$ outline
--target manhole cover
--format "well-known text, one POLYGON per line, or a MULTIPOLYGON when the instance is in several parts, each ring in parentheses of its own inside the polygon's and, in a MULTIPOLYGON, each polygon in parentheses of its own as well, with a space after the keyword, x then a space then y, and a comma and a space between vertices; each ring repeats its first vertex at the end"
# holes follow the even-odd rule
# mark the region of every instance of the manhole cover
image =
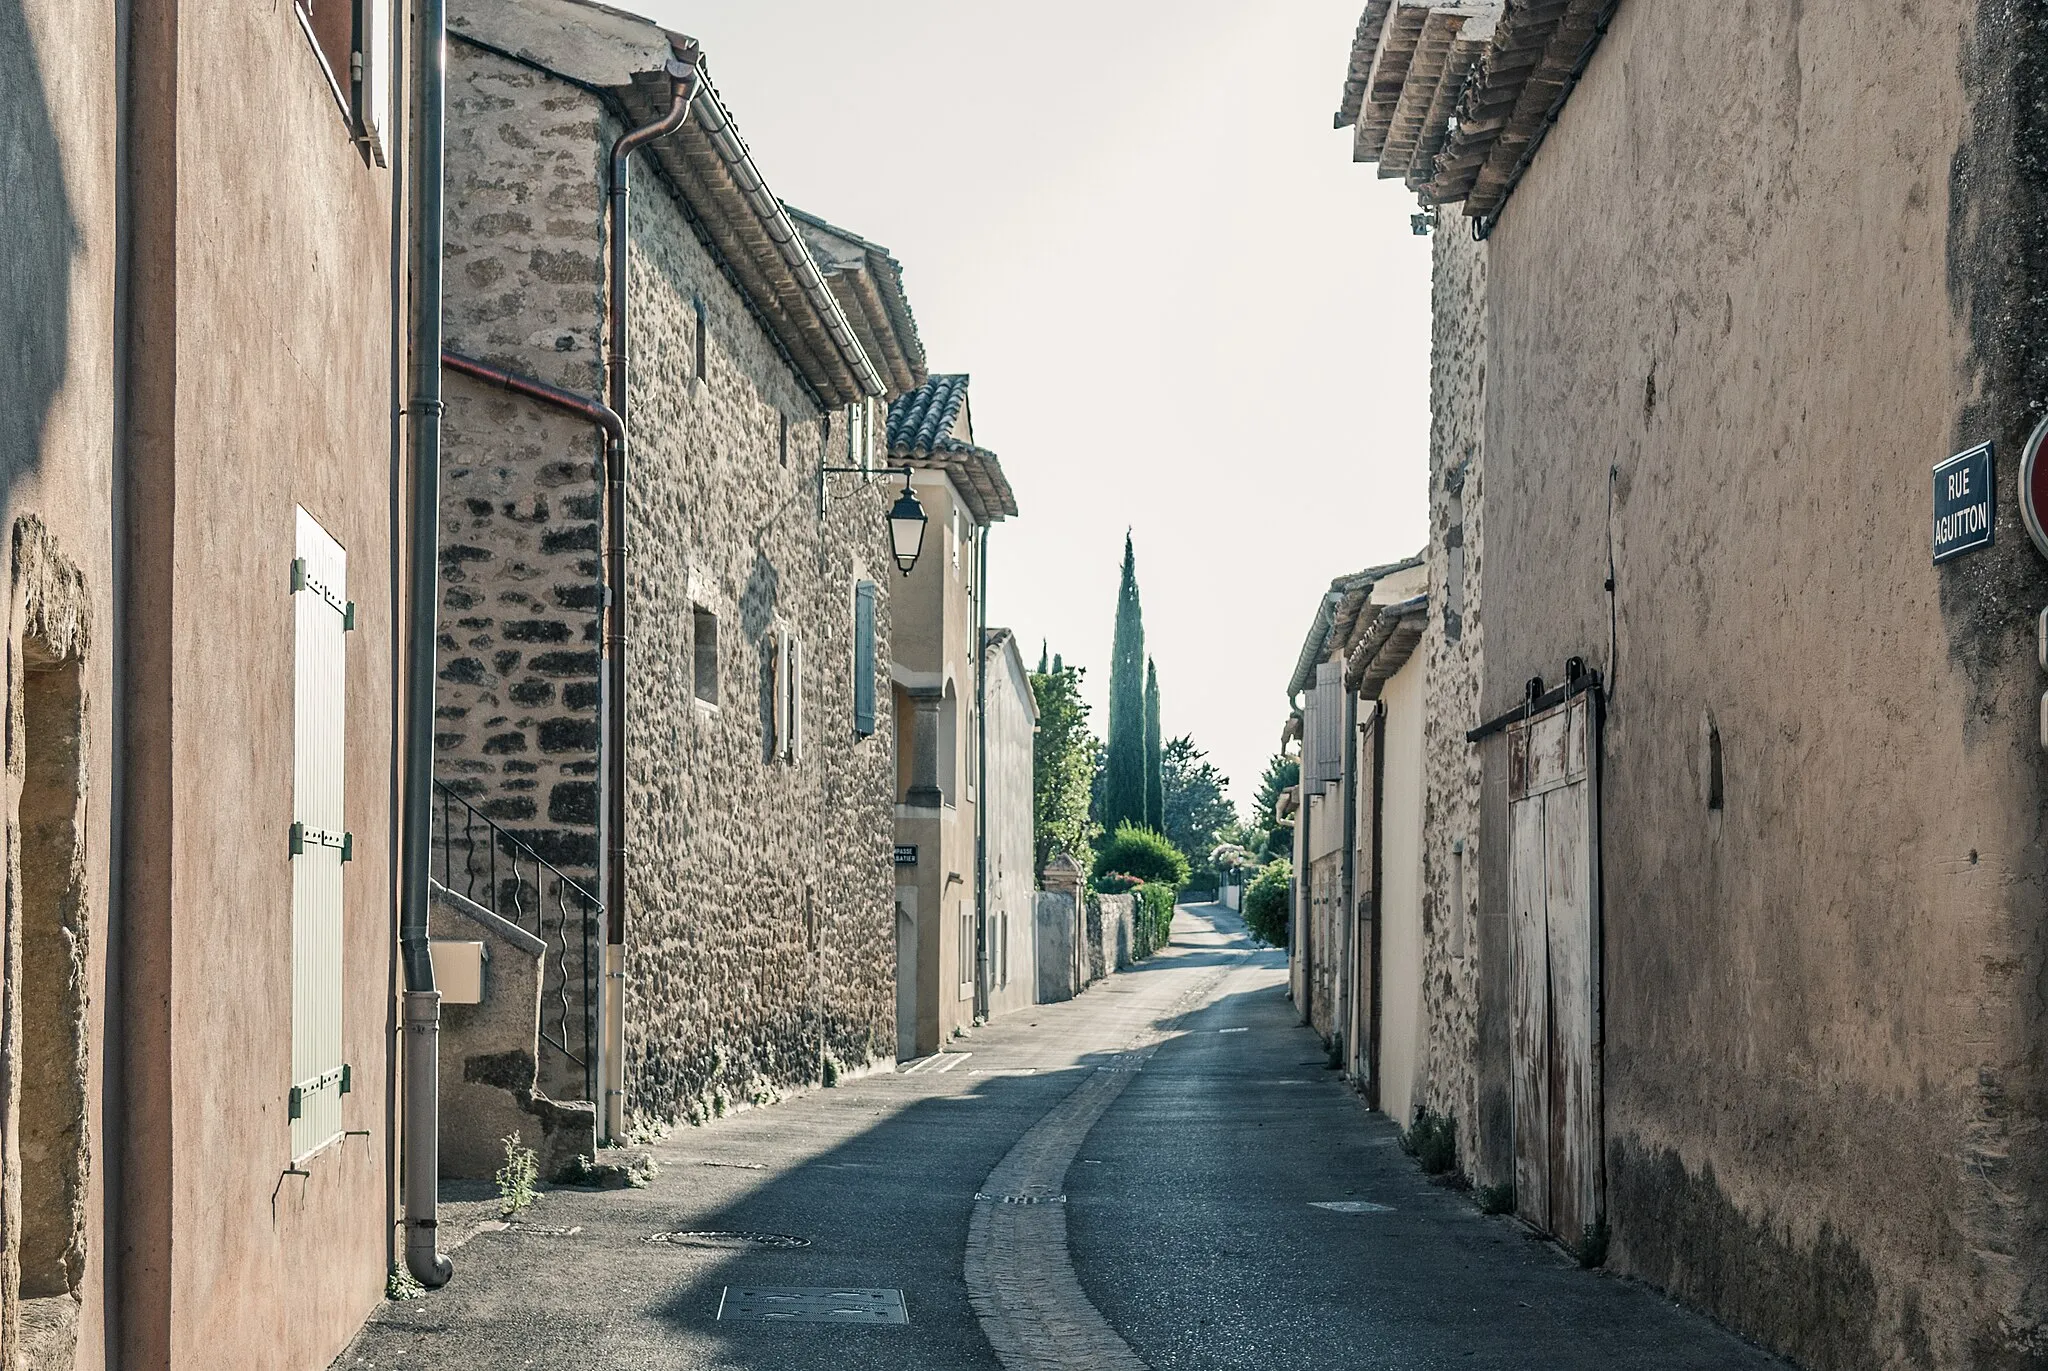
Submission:
POLYGON ((977 1192, 974 1197, 976 1201, 1021 1205, 1052 1204, 1067 1204, 1067 1196, 1063 1194, 994 1194, 977 1192))
POLYGON ((894 1289, 725 1287, 716 1317, 720 1321, 743 1320, 850 1324, 903 1325, 909 1322, 902 1291, 894 1289))
POLYGON ((1336 1202, 1311 1202, 1311 1207, 1317 1208, 1333 1212, 1350 1214, 1394 1212, 1393 1207, 1381 1204, 1363 1201, 1340 1201, 1336 1202))
POLYGON ((811 1246, 811 1239, 789 1235, 747 1231, 675 1231, 650 1234, 644 1241, 654 1244, 727 1249, 758 1246, 781 1249, 801 1249, 811 1246))

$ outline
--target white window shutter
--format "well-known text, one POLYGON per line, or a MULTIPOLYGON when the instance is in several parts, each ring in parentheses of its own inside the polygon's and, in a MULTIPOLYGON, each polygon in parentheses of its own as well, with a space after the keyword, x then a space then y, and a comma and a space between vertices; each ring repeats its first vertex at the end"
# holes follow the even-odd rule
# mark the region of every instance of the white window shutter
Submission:
POLYGON ((342 1135, 342 1097, 349 1085, 342 1044, 343 866, 352 843, 344 828, 345 643, 354 613, 346 597, 346 552, 305 510, 299 509, 292 583, 295 625, 293 821, 290 832, 292 883, 292 1077, 288 1110, 293 1158, 305 1158, 342 1135))
POLYGON ((395 122, 392 116, 392 76, 395 60, 392 38, 391 0, 359 0, 359 30, 362 45, 358 116, 363 136, 378 166, 389 166, 389 140, 395 122))

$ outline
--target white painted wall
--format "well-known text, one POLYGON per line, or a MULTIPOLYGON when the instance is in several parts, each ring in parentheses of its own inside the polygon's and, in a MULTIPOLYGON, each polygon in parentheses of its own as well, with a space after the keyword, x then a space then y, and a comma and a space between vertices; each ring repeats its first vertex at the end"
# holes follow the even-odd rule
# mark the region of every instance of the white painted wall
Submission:
POLYGON ((1424 656, 1418 652, 1385 684, 1382 697, 1387 707, 1383 788, 1385 812, 1382 831, 1382 970, 1380 1100, 1384 1111, 1405 1129, 1413 1120, 1415 1082, 1422 1030, 1423 933, 1421 912, 1424 743, 1424 656))
POLYGON ((1037 714, 1029 679, 1013 634, 989 657, 986 702, 988 735, 987 768, 983 791, 987 812, 988 852, 987 856, 990 1017, 1037 1003, 1036 934, 1036 889, 1033 794, 1033 751, 1037 714))

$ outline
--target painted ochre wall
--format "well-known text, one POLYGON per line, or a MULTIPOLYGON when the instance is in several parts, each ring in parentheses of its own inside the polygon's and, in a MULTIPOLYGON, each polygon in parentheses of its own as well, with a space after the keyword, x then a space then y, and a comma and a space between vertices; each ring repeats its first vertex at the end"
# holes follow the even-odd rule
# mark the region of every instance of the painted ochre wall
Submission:
MULTIPOLYGON (((2048 1335, 2038 1283, 2048 1166, 2032 1124, 2042 1101, 2042 788, 2030 622, 2048 587, 2007 496, 2043 382, 2038 324, 2011 308, 2033 294, 2041 183, 2032 163, 2040 19, 1999 3, 1873 7, 1844 0, 1748 7, 1626 5, 1487 245, 1484 357, 1488 505, 1517 511, 1486 537, 1484 717, 1514 704, 1528 676, 1557 680, 1568 655, 1604 672, 1612 692, 1603 755, 1607 1191, 1615 1267, 1659 1284, 1812 1366, 2022 1365, 2048 1335), (2001 442, 1999 546, 1944 568, 1929 566, 1930 466, 1984 438, 2001 442), (1723 741, 1726 807, 1708 811, 1699 772, 1710 719, 1723 741)), ((1490 861, 1489 907, 1506 890, 1490 861)), ((1489 792, 1504 754, 1489 743, 1489 792)))

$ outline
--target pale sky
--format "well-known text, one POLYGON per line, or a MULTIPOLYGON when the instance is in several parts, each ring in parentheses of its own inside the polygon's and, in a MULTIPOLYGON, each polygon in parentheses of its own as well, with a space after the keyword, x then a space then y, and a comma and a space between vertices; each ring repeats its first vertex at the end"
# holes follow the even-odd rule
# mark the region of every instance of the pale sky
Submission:
POLYGON ((1158 663, 1166 735, 1193 734, 1247 804, 1286 717, 1285 686, 1320 595, 1333 577, 1417 552, 1426 538, 1429 241, 1410 234, 1411 195, 1350 160, 1349 134, 1331 129, 1361 0, 1051 0, 1000 6, 968 0, 611 0, 703 41, 708 67, 772 189, 788 202, 886 246, 898 257, 933 371, 969 372, 976 439, 999 454, 1022 511, 991 537, 991 624, 1014 628, 1034 665, 1041 638, 1087 672, 1098 736, 1106 725, 1107 665, 1124 528, 1133 529, 1150 652, 1158 663))

